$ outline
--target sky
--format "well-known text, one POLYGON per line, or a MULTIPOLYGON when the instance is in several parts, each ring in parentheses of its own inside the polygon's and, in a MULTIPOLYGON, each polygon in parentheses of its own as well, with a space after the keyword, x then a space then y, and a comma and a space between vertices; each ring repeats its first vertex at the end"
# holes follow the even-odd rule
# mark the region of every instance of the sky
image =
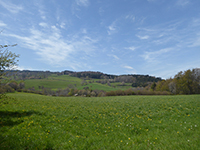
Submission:
POLYGON ((200 68, 200 0, 0 0, 0 30, 3 30, 0 35, 0 44, 19 44, 14 47, 9 47, 9 50, 20 55, 17 68, 21 70, 65 71, 63 70, 78 71, 98 71, 109 74, 121 75, 124 74, 140 74, 161 77, 166 79, 172 77, 180 71, 196 68, 200 68))

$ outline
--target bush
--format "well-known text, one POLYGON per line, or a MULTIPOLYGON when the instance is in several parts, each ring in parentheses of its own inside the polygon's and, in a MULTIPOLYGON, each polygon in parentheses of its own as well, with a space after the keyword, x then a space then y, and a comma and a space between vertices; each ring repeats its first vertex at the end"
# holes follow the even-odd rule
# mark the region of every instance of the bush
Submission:
POLYGON ((128 89, 124 91, 125 95, 134 95, 134 93, 132 89, 128 89))
POLYGON ((107 91, 105 95, 108 96, 116 96, 116 95, 115 91, 109 91, 108 93, 107 91))
POLYGON ((73 93, 70 91, 68 94, 68 96, 73 96, 73 93))
POLYGON ((14 89, 8 85, 6 85, 2 88, 6 91, 4 92, 11 92, 11 93, 15 92, 15 89, 14 89))
POLYGON ((121 90, 115 90, 117 91, 113 91, 115 92, 116 96, 121 96, 125 95, 125 92, 121 90))
POLYGON ((106 96, 105 92, 100 92, 98 95, 98 97, 102 97, 106 96))

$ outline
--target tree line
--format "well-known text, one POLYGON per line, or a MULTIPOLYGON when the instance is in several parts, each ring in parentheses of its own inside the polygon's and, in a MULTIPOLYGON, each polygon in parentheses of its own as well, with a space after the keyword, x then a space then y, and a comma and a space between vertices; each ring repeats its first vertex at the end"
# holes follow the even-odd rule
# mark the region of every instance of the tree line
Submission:
POLYGON ((189 69, 183 72, 181 71, 174 76, 174 78, 169 78, 171 79, 164 80, 157 82, 155 87, 152 87, 150 88, 156 91, 167 91, 173 94, 200 94, 200 68, 196 68, 191 70, 189 69))

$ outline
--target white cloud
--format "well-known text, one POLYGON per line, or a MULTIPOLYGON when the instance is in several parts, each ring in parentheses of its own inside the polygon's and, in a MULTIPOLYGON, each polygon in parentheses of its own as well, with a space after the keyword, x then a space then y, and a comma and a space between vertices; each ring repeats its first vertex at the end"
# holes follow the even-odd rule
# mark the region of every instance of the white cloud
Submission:
POLYGON ((124 68, 129 69, 135 69, 130 66, 123 66, 124 68))
POLYGON ((45 12, 41 10, 38 10, 40 14, 42 19, 45 20, 46 20, 45 12))
POLYGON ((89 6, 89 0, 76 0, 76 4, 80 6, 86 6, 84 7, 89 6))
POLYGON ((114 34, 113 33, 117 32, 116 27, 116 21, 115 21, 109 26, 108 27, 108 31, 107 29, 108 35, 114 34))
POLYGON ((136 36, 142 40, 149 39, 149 36, 147 35, 143 36, 137 35, 136 36))
POLYGON ((39 26, 46 28, 48 27, 48 24, 43 22, 42 22, 38 24, 41 25, 39 26))
POLYGON ((132 51, 133 51, 137 48, 133 46, 129 47, 124 48, 132 51))
POLYGON ((88 36, 80 36, 79 34, 70 36, 70 38, 68 39, 63 39, 60 30, 55 26, 51 26, 51 28, 48 28, 46 31, 42 32, 38 30, 34 29, 30 29, 30 36, 26 36, 26 37, 18 35, 12 34, 8 34, 7 36, 15 37, 15 38, 19 39, 19 44, 26 48, 30 49, 35 51, 37 55, 39 55, 42 61, 55 67, 59 67, 61 66, 67 67, 65 66, 70 67, 75 70, 82 68, 82 69, 87 67, 87 63, 82 62, 78 60, 78 56, 77 55, 87 56, 91 56, 96 47, 94 45, 98 41, 88 36))
POLYGON ((8 25, 6 24, 0 20, 0 27, 4 27, 8 25))
POLYGON ((110 56, 116 59, 117 60, 121 59, 117 56, 113 54, 109 54, 108 56, 110 56))
POLYGON ((45 6, 42 1, 35 1, 34 4, 36 6, 41 18, 44 20, 46 20, 46 11, 44 10, 46 10, 45 7, 45 6))
POLYGON ((63 21, 60 25, 61 28, 64 29, 65 29, 65 25, 66 25, 63 21))
POLYGON ((129 19, 133 21, 135 21, 135 16, 133 15, 128 15, 124 18, 129 19))
POLYGON ((191 45, 188 46, 190 47, 199 47, 200 45, 200 36, 199 38, 193 41, 191 45))
POLYGON ((17 70, 21 70, 19 71, 26 70, 37 70, 30 67, 17 66, 15 66, 14 69, 17 70))
POLYGON ((156 59, 160 56, 165 53, 169 53, 168 52, 173 50, 173 48, 166 48, 164 49, 159 50, 157 51, 147 52, 146 51, 144 55, 141 55, 146 61, 151 62, 158 61, 156 59))
POLYGON ((112 31, 116 30, 114 26, 112 25, 107 28, 110 28, 108 29, 112 31))
POLYGON ((17 13, 22 10, 23 10, 23 7, 18 5, 16 5, 7 1, 6 2, 1 0, 0 1, 0 5, 1 5, 6 9, 12 13, 17 13))

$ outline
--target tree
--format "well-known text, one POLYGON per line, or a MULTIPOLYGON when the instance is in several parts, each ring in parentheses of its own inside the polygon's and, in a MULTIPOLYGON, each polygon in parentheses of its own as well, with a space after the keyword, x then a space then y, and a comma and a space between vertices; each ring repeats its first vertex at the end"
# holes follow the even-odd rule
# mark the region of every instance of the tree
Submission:
POLYGON ((15 43, 14 45, 0 45, 0 73, 4 72, 5 69, 9 69, 14 66, 17 65, 18 60, 15 59, 18 57, 20 56, 18 55, 17 55, 14 53, 8 50, 8 47, 10 46, 12 47, 17 45, 15 43), (7 49, 4 49, 5 48, 7 49))
POLYGON ((170 92, 174 94, 176 94, 176 83, 173 81, 172 81, 168 84, 169 90, 170 92))
POLYGON ((156 83, 155 82, 151 85, 151 89, 154 91, 156 88, 156 83))
POLYGON ((2 81, 4 77, 5 73, 6 68, 7 69, 11 69, 12 67, 16 66, 18 61, 17 58, 20 56, 18 55, 17 55, 14 53, 8 50, 8 47, 12 47, 18 45, 16 44, 12 45, 0 45, 0 89, 2 89, 2 81))

